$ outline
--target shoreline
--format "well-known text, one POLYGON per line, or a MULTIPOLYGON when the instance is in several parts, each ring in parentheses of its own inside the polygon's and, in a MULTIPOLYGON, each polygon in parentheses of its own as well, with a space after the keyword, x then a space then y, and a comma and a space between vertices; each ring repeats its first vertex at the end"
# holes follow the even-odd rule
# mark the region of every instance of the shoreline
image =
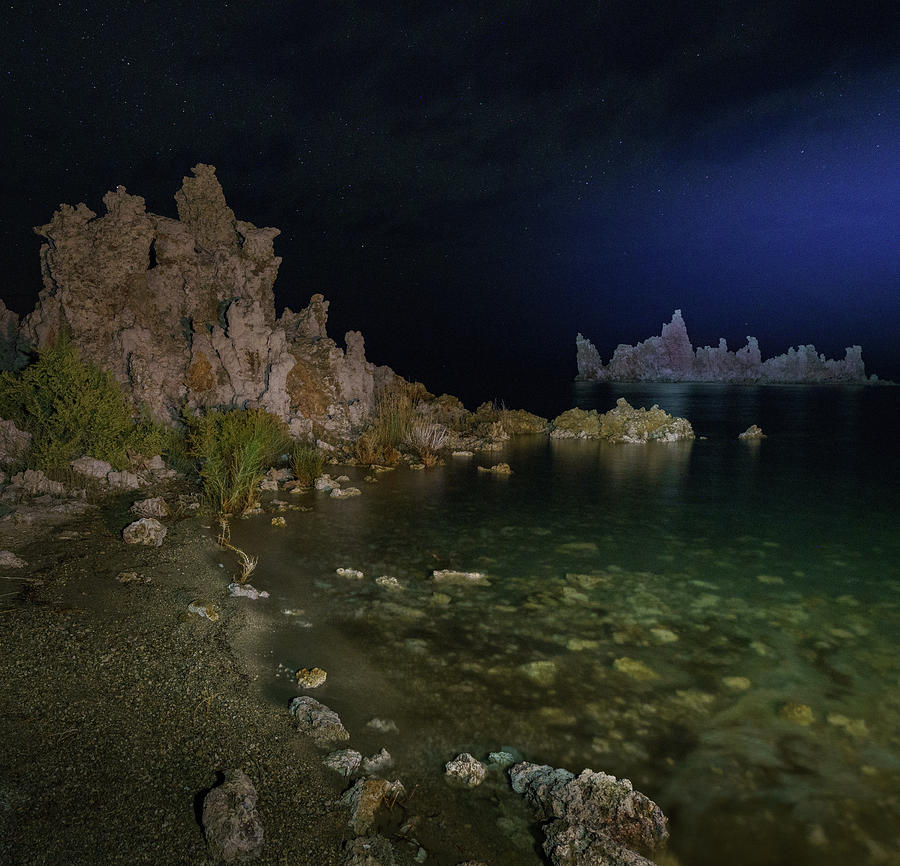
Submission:
MULTIPOLYGON (((11 520, 0 521, 0 545, 26 560, 24 592, 6 595, 0 616, 0 721, 4 747, 0 775, 0 859, 10 863, 213 863, 199 819, 203 796, 229 770, 242 769, 259 791, 258 811, 266 835, 257 863, 341 863, 343 842, 352 838, 333 775, 321 765, 321 751, 296 731, 288 712, 268 703, 257 686, 248 649, 261 625, 250 601, 228 598, 225 589, 231 567, 201 516, 169 519, 166 539, 159 549, 127 545, 120 539, 130 501, 123 497, 59 524, 36 521, 24 527, 11 520), (216 623, 187 613, 187 604, 197 600, 215 604, 220 616, 216 623), (135 571, 138 580, 121 584, 116 576, 135 571)), ((7 594, 16 592, 18 584, 4 579, 7 594)))

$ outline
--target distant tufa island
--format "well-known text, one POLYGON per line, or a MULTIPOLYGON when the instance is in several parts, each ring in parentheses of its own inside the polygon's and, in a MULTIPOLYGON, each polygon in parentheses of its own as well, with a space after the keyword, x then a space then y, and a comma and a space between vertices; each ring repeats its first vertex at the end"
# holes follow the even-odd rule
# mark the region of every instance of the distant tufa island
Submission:
POLYGON ((728 350, 725 339, 720 338, 718 347, 706 346, 695 350, 690 341, 680 309, 676 309, 670 322, 662 326, 661 334, 634 345, 619 344, 608 365, 604 365, 596 347, 579 333, 576 338, 578 381, 622 381, 768 383, 857 383, 878 382, 876 375, 867 380, 860 345, 846 347, 844 360, 827 359, 818 353, 813 345, 791 347, 787 353, 762 361, 757 339, 749 336, 744 347, 735 352, 728 350))

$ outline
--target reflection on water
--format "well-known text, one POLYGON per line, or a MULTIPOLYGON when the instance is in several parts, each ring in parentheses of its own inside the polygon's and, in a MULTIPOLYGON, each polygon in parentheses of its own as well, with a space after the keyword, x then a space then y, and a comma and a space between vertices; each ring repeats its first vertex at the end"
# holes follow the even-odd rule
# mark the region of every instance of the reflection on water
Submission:
POLYGON ((300 498, 314 510, 288 514, 288 533, 271 529, 263 519, 235 526, 237 543, 261 554, 259 583, 278 596, 278 608, 302 608, 300 616, 275 616, 268 694, 283 704, 297 689, 274 675, 276 664, 325 667, 328 683, 314 694, 341 714, 357 749, 369 755, 386 746, 396 762, 391 774, 418 788, 407 809, 421 817, 415 834, 430 852, 428 862, 454 864, 471 857, 495 864, 540 863, 528 814, 497 772, 475 791, 461 792, 444 785, 440 767, 462 749, 478 756, 510 745, 530 759, 578 771, 587 766, 630 778, 670 815, 672 853, 680 864, 874 864, 900 861, 900 547, 894 445, 883 431, 897 428, 897 398, 891 390, 637 386, 626 391, 580 386, 575 398, 585 408, 609 409, 621 392, 635 405, 655 404, 691 419, 702 440, 628 447, 528 437, 505 450, 422 473, 400 468, 368 486, 350 469, 364 496, 337 502, 315 493, 300 498), (429 575, 439 568, 485 571, 490 586, 435 585, 429 575), (365 725, 373 716, 394 719, 400 732, 380 735, 365 725), (751 446, 735 437, 754 422, 770 437, 751 446), (475 471, 503 459, 515 472, 504 478, 475 471), (366 579, 353 581, 334 573, 339 566, 361 569, 366 579), (403 588, 394 591, 375 584, 378 575, 396 576, 403 588))

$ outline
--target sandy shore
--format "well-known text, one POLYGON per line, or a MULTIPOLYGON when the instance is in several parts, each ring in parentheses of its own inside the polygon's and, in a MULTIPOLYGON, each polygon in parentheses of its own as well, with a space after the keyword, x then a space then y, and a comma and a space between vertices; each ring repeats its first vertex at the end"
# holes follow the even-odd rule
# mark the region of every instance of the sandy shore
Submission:
POLYGON ((227 598, 225 588, 234 566, 216 545, 213 530, 202 516, 169 520, 164 546, 154 549, 123 544, 120 531, 130 520, 126 498, 62 523, 0 521, 0 549, 11 550, 28 563, 23 570, 3 569, 3 575, 38 578, 40 585, 3 580, 0 586, 0 718, 0 861, 11 864, 212 863, 198 818, 202 797, 226 769, 241 768, 256 785, 265 840, 258 864, 339 864, 341 846, 348 833, 346 812, 333 805, 340 787, 321 765, 321 752, 294 731, 288 712, 265 702, 255 685, 247 651, 260 629, 251 601, 227 598), (221 617, 216 623, 187 614, 187 605, 194 600, 216 603, 221 617), (116 578, 123 572, 137 572, 139 580, 124 584, 116 578))

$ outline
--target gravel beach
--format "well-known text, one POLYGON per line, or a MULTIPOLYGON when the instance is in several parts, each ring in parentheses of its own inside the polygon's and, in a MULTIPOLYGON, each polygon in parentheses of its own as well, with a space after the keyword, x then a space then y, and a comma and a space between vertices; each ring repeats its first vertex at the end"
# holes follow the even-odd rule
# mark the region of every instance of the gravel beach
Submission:
POLYGON ((229 769, 242 769, 256 786, 265 838, 257 864, 330 864, 340 862, 348 815, 335 804, 340 788, 321 765, 321 752, 294 731, 288 712, 265 702, 255 685, 248 652, 261 628, 250 600, 227 598, 226 586, 236 568, 215 542, 215 528, 202 515, 169 520, 166 542, 158 549, 123 544, 120 530, 132 520, 124 499, 62 521, 46 513, 12 513, 0 522, 0 548, 12 551, 27 563, 23 569, 3 569, 0 604, 0 737, 0 861, 11 864, 213 863, 199 819, 203 796, 229 769), (215 603, 220 617, 215 623, 186 612, 193 601, 215 603))

